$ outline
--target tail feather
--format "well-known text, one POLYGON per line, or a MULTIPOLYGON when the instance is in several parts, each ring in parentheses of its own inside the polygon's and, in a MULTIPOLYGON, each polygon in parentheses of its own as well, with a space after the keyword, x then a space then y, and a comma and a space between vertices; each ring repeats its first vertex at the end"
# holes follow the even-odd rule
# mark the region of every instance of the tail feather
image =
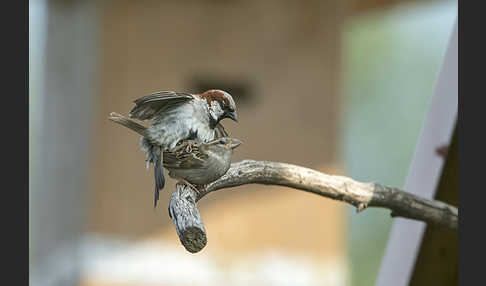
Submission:
POLYGON ((126 127, 134 131, 143 136, 147 135, 146 134, 146 127, 128 118, 124 117, 124 116, 114 112, 112 112, 111 114, 110 112, 109 120, 110 120, 121 125, 126 127))
POLYGON ((160 149, 160 147, 155 147, 158 149, 154 155, 157 157, 155 157, 154 168, 155 185, 154 202, 154 208, 155 208, 159 199, 159 190, 163 189, 165 185, 165 179, 162 164, 162 155, 160 149))
POLYGON ((146 136, 146 127, 134 121, 119 114, 112 112, 110 115, 109 119, 114 122, 126 127, 134 131, 143 136, 141 139, 141 146, 143 151, 147 153, 147 169, 150 163, 154 163, 155 190, 154 195, 154 208, 156 207, 159 199, 159 191, 163 189, 165 185, 165 179, 163 170, 162 159, 162 154, 160 146, 154 145, 150 143, 146 136))

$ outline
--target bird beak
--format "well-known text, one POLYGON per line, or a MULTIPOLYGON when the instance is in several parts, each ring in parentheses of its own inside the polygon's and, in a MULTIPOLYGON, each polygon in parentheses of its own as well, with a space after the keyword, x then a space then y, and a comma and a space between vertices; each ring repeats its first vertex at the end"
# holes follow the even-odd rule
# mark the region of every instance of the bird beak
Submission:
POLYGON ((230 118, 236 122, 238 122, 238 117, 236 111, 230 113, 229 114, 228 112, 227 117, 230 118))
POLYGON ((235 149, 237 147, 242 144, 242 142, 236 139, 234 139, 232 138, 230 142, 230 147, 231 149, 235 149))

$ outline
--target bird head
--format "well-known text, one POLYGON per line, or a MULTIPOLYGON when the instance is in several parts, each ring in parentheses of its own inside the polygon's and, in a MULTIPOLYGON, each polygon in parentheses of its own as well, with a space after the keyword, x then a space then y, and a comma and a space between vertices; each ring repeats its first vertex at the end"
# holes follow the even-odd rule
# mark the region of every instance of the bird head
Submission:
POLYGON ((229 93, 222 90, 216 90, 208 90, 198 96, 206 101, 209 109, 210 119, 214 124, 214 127, 220 121, 225 118, 229 118, 238 123, 238 117, 236 111, 236 106, 234 101, 232 97, 229 93))

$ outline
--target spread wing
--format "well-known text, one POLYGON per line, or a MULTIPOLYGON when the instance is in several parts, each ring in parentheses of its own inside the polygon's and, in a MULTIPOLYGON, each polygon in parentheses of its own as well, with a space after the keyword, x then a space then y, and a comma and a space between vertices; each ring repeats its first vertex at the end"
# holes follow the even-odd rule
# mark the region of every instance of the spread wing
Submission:
POLYGON ((192 169, 197 168, 201 168, 205 167, 204 163, 207 159, 208 155, 201 152, 198 145, 192 145, 192 149, 187 149, 187 144, 183 144, 178 146, 172 151, 164 151, 163 161, 164 167, 174 169, 184 169, 188 168, 192 169))
POLYGON ((186 93, 170 91, 162 91, 147 95, 137 99, 134 101, 135 105, 132 109, 129 114, 130 117, 140 120, 144 120, 151 119, 160 112, 174 107, 180 104, 194 99, 193 95, 186 93))

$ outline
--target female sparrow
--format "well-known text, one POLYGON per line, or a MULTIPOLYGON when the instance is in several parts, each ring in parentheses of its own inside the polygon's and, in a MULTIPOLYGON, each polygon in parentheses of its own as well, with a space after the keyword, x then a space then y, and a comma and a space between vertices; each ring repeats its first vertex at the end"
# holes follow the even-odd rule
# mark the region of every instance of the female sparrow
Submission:
POLYGON ((166 91, 158 92, 150 94, 135 100, 135 107, 133 107, 129 114, 131 118, 142 120, 154 119, 152 123, 148 126, 141 140, 142 150, 147 153, 147 164, 154 163, 155 189, 156 197, 158 197, 159 190, 163 189, 165 182, 162 165, 164 151, 172 149, 182 140, 193 140, 203 142, 208 142, 216 138, 217 135, 215 130, 222 119, 229 118, 237 122, 238 120, 235 103, 231 95, 225 91, 219 90, 208 90, 201 94, 191 94, 182 92, 166 91))
POLYGON ((191 187, 197 192, 199 190, 194 185, 204 186, 216 180, 225 174, 230 167, 231 161, 231 157, 233 150, 241 144, 239 140, 227 137, 223 137, 209 142, 195 143, 188 140, 183 142, 170 151, 164 152, 163 166, 169 171, 169 176, 185 183, 191 187))

